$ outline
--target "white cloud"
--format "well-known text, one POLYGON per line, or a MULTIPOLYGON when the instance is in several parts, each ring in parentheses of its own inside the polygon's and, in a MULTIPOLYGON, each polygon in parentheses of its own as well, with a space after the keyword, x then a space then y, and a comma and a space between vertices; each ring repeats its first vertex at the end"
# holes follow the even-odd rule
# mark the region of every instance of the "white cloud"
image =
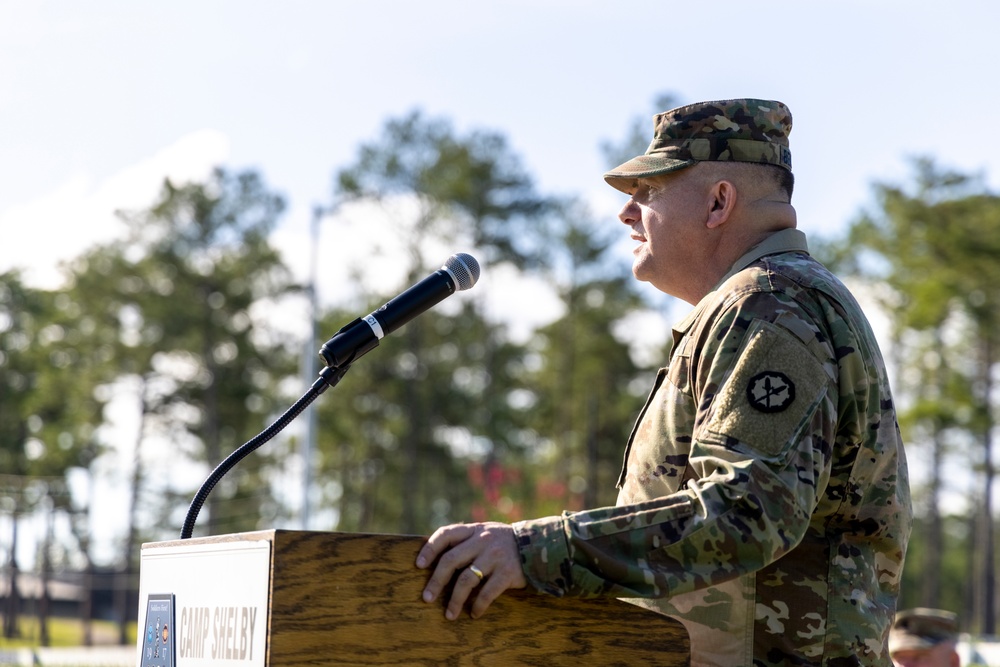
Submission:
POLYGON ((565 311, 565 304, 560 300, 556 291, 549 281, 539 277, 520 273, 513 266, 505 264, 497 266, 485 273, 475 289, 484 291, 481 297, 487 303, 486 314, 491 320, 505 323, 511 336, 515 341, 523 342, 531 335, 533 331, 562 317, 565 311))
POLYGON ((60 284, 59 263, 75 257, 92 245, 109 241, 122 234, 125 228, 115 215, 115 210, 145 209, 155 201, 165 178, 181 183, 204 180, 215 166, 225 163, 230 153, 229 139, 219 131, 207 129, 191 133, 153 155, 123 169, 103 180, 98 180, 88 173, 78 173, 55 190, 39 198, 14 205, 0 212, 0 229, 9 233, 8 242, 0 245, 0 271, 16 268, 24 269, 26 282, 36 287, 53 288, 60 284))

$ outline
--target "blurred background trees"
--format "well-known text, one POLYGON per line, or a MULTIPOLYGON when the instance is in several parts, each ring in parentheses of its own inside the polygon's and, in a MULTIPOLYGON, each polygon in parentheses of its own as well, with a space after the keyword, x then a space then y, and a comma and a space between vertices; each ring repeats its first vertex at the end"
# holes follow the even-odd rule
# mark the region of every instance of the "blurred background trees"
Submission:
MULTIPOLYGON (((666 323, 652 350, 639 350, 631 331, 671 304, 632 279, 628 261, 611 251, 623 234, 616 221, 597 220, 580 198, 541 193, 504 136, 486 130, 458 131, 447 121, 417 111, 386 121, 380 136, 360 145, 355 161, 335 171, 329 206, 333 219, 372 218, 373 249, 348 266, 351 298, 317 312, 319 339, 305 342, 314 355, 327 337, 423 277, 455 250, 473 252, 490 276, 531 278, 554 304, 549 321, 524 335, 496 316, 487 299, 454 297, 387 338, 313 405, 317 426, 309 493, 316 506, 314 529, 423 534, 448 521, 524 518, 613 503, 624 443, 670 338, 666 323), (371 278, 371 264, 389 258, 402 278, 395 286, 371 278)), ((13 638, 21 614, 19 525, 42 517, 48 526, 27 568, 42 580, 71 573, 88 591, 102 574, 118 594, 113 606, 122 642, 133 614, 140 543, 177 537, 189 500, 212 467, 267 426, 305 390, 300 370, 302 341, 283 333, 290 305, 305 296, 270 241, 286 205, 257 172, 219 169, 206 183, 166 184, 148 209, 121 213, 130 233, 118 242, 88 249, 66 267, 66 287, 45 291, 25 285, 16 271, 0 274, 0 513, 6 517, 2 566, 4 635, 13 638), (119 517, 91 516, 90 498, 111 477, 126 481, 119 517), (122 526, 110 557, 96 545, 94 525, 109 521, 122 526), (113 404, 133 415, 125 432, 111 428, 113 404)), ((915 161, 912 184, 875 183, 875 204, 852 221, 844 238, 813 239, 817 254, 845 277, 886 323, 883 338, 912 469, 917 519, 904 576, 903 606, 940 606, 960 611, 969 629, 993 633, 996 619, 993 495, 996 367, 1000 342, 1000 201, 974 176, 950 173, 927 159, 915 161)), ((303 436, 295 427, 246 458, 213 490, 199 520, 196 535, 299 525, 303 436)), ((601 145, 609 167, 646 148, 650 116, 674 103, 664 94, 617 139, 601 145)), ((48 612, 44 598, 33 603, 43 631, 48 612)), ((84 621, 108 612, 83 605, 84 621)), ((517 294, 526 303, 543 295, 517 294)))

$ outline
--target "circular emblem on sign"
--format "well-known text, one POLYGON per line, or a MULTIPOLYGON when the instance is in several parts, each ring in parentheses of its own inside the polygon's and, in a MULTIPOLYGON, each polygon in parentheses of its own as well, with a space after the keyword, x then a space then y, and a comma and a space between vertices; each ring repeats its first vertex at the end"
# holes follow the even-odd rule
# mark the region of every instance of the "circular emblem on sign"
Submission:
POLYGON ((748 401, 751 407, 762 412, 771 413, 783 411, 792 403, 795 397, 795 389, 794 384, 785 374, 775 371, 766 371, 751 377, 746 390, 748 401))

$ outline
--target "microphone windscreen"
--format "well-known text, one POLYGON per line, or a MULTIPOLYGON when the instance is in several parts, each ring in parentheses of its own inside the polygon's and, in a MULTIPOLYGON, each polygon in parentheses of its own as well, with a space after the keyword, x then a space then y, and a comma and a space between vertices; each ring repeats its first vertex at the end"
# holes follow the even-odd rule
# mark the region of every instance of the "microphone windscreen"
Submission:
POLYGON ((456 291, 460 291, 468 289, 474 286, 480 277, 480 267, 478 261, 470 255, 465 253, 457 253, 449 257, 442 268, 452 276, 456 283, 455 287, 456 291))

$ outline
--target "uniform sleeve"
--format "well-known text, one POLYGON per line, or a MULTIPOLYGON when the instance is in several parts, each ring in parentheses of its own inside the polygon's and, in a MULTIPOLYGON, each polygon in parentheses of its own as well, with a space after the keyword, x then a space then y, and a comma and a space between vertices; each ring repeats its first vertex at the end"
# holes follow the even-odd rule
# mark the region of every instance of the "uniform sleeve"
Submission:
POLYGON ((665 597, 711 586, 766 566, 796 546, 808 530, 817 499, 829 480, 831 451, 836 419, 835 363, 825 363, 821 345, 802 333, 817 330, 792 304, 773 302, 783 297, 768 293, 748 296, 711 317, 709 325, 696 332, 698 357, 692 368, 698 413, 689 456, 689 480, 678 492, 638 504, 602 508, 522 522, 515 525, 525 575, 531 585, 542 592, 560 596, 665 597))

